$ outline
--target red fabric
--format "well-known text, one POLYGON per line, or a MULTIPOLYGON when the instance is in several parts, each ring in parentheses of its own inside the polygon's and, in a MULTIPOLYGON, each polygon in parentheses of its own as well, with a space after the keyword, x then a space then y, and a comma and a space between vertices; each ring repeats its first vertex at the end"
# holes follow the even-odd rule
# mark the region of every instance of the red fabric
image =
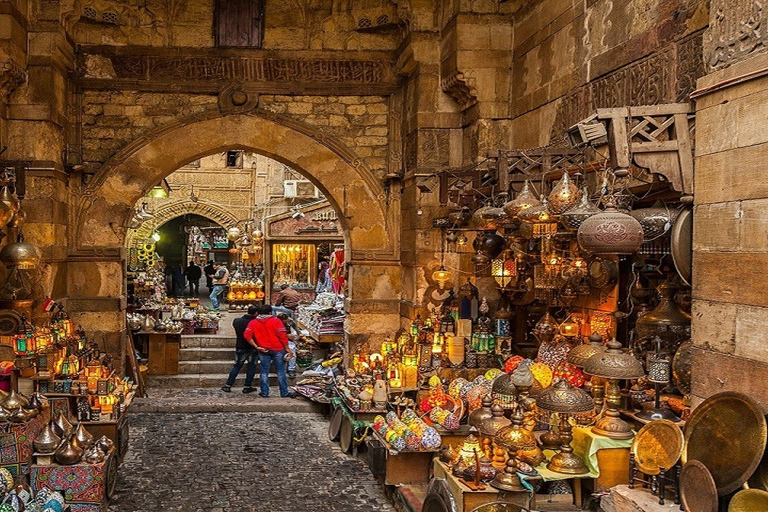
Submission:
POLYGON ((285 327, 282 321, 276 317, 272 316, 266 318, 258 317, 249 323, 244 333, 245 340, 254 340, 258 346, 270 350, 279 351, 288 349, 288 339, 285 327))

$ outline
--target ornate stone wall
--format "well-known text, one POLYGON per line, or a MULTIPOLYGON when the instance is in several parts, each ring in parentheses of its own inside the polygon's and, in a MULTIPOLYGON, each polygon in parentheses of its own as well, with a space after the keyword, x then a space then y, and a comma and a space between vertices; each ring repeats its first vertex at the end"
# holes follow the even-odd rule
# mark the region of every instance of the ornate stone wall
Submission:
MULTIPOLYGON (((83 115, 82 122, 83 158, 90 169, 96 169, 119 150, 152 129, 189 115, 217 108, 218 97, 206 94, 156 93, 129 91, 84 91, 83 96, 83 115)), ((354 151, 357 156, 380 177, 386 172, 389 137, 389 109, 388 98, 380 96, 311 96, 261 95, 259 99, 260 109, 285 115, 317 128, 336 138, 354 151)))

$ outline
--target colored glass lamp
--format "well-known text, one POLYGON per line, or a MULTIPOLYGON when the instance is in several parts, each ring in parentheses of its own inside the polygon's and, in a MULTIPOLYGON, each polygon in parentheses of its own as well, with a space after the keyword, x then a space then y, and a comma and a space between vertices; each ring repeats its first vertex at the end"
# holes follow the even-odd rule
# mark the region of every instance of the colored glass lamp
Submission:
POLYGON ((607 346, 606 350, 593 356, 585 363, 584 370, 586 374, 607 379, 608 383, 606 387, 606 400, 608 407, 605 413, 592 428, 593 433, 615 439, 630 439, 633 435, 629 425, 619 417, 618 404, 620 400, 620 390, 618 384, 618 380, 643 378, 645 374, 642 363, 632 355, 622 350, 622 345, 614 339, 607 346))
POLYGON ((578 475, 588 473, 589 469, 581 458, 574 454, 571 445, 573 438, 570 420, 571 415, 591 412, 595 409, 592 397, 582 389, 572 387, 566 380, 560 380, 554 385, 544 391, 537 399, 537 407, 543 411, 550 413, 557 413, 560 418, 560 451, 551 458, 547 466, 551 471, 560 473, 578 475))

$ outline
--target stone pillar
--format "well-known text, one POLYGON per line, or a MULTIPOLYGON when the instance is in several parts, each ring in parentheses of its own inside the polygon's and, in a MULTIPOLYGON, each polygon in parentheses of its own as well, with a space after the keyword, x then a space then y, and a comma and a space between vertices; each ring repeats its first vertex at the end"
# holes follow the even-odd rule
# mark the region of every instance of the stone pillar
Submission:
MULTIPOLYGON (((768 352, 764 334, 768 328, 768 271, 768 182, 765 178, 764 163, 768 157, 768 133, 765 129, 765 120, 768 115, 768 53, 751 54, 740 51, 745 48, 764 48, 746 44, 738 27, 752 15, 752 2, 717 0, 712 5, 709 33, 706 37, 704 61, 708 63, 710 74, 699 80, 696 102, 696 157, 695 180, 693 306, 692 338, 696 347, 692 371, 695 402, 722 391, 739 391, 749 395, 768 408, 768 352)), ((767 22, 768 14, 761 10, 762 24, 767 22)))

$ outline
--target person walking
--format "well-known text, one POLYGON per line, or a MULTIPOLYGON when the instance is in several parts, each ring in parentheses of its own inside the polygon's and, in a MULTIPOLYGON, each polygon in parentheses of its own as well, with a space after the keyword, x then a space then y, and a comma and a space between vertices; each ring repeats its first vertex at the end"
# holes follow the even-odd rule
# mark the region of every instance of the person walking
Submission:
POLYGON ((269 397, 269 371, 273 362, 277 373, 280 395, 285 398, 295 398, 295 393, 289 391, 285 365, 285 356, 295 357, 289 346, 289 342, 285 326, 280 319, 272 315, 272 305, 260 305, 258 309, 258 316, 248 324, 243 337, 249 341, 254 341, 258 346, 260 361, 260 389, 259 396, 265 398, 269 397))
POLYGON ((294 323, 286 313, 281 312, 274 315, 281 320, 285 326, 289 342, 288 346, 293 355, 293 357, 286 356, 287 362, 287 373, 289 378, 295 378, 296 376, 297 365, 296 352, 296 343, 299 339, 300 335, 297 330, 294 323))
POLYGON ((173 266, 172 281, 174 293, 174 296, 179 297, 184 297, 185 281, 185 277, 183 264, 179 263, 173 266))
POLYGON ((189 285, 189 291, 191 296, 199 296, 199 282, 202 275, 202 269, 193 261, 191 261, 185 270, 185 274, 189 285))
POLYGON ((209 294, 212 290, 213 285, 212 284, 212 278, 215 271, 214 264, 213 260, 209 260, 203 269, 206 277, 206 287, 209 294))
POLYGON ((256 318, 257 310, 257 306, 249 306, 246 314, 233 320, 233 326, 236 334, 235 361, 231 369, 225 385, 220 389, 225 392, 230 392, 241 369, 243 364, 247 363, 246 370, 245 384, 242 391, 244 393, 250 393, 257 390, 252 385, 256 372, 256 365, 259 353, 257 344, 252 340, 246 340, 244 336, 245 331, 249 323, 256 318))
POLYGON ((210 296, 213 310, 219 310, 220 304, 220 299, 219 297, 224 290, 229 280, 229 272, 225 266, 218 262, 214 262, 214 266, 215 272, 212 278, 213 287, 210 296))

